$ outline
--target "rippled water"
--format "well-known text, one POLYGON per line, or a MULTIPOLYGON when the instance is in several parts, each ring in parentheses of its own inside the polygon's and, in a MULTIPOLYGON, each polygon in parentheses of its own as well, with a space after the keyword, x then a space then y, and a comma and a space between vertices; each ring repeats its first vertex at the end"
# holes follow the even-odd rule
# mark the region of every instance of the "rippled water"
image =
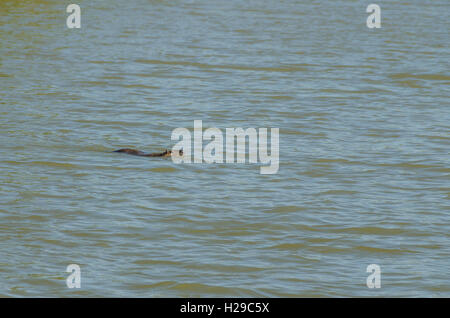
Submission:
POLYGON ((57 0, 16 1, 0 1, 0 296, 130 296, 145 297, 176 296, 292 296, 450 296, 450 212, 449 1, 376 1, 382 9, 382 29, 367 29, 367 1, 143 1, 77 1, 82 11, 82 29, 67 29, 65 4, 57 0), (171 131, 178 127, 193 128, 193 120, 203 120, 203 127, 280 127, 280 170, 275 175, 261 175, 257 164, 174 164, 171 160, 142 158, 111 153, 114 149, 130 147, 150 152, 172 147, 171 131), (66 266, 73 263, 81 265, 82 289, 66 288, 66 266), (381 266, 381 289, 366 288, 366 267, 373 263, 381 266))

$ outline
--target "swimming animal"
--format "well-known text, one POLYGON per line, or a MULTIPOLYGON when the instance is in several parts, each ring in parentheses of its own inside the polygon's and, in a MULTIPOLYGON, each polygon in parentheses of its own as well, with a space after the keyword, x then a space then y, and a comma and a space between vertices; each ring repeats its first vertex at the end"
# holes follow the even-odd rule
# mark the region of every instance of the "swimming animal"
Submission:
POLYGON ((141 151, 133 149, 125 148, 117 150, 113 152, 124 153, 132 155, 147 157, 170 157, 177 154, 180 156, 184 155, 183 154, 183 150, 182 149, 177 152, 173 153, 171 150, 167 150, 167 148, 164 152, 158 153, 145 153, 141 151))

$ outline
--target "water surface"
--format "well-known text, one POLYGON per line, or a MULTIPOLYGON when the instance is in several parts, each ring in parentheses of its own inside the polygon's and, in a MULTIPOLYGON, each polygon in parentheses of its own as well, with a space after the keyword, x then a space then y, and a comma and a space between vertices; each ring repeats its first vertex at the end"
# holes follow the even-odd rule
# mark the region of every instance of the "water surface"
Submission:
POLYGON ((449 212, 450 208, 449 2, 445 0, 423 1, 377 1, 382 10, 382 29, 367 29, 366 1, 143 1, 77 1, 82 10, 82 29, 67 29, 65 4, 55 0, 18 1, 4 0, 0 6, 0 296, 224 297, 425 296, 450 296, 449 212), (182 164, 110 153, 114 149, 131 147, 146 151, 159 151, 172 146, 171 131, 178 127, 193 128, 193 120, 202 120, 204 127, 280 127, 280 170, 275 175, 261 175, 257 164, 182 164), (81 265, 83 288, 76 290, 66 288, 66 266, 73 263, 81 265), (382 289, 372 290, 366 287, 366 268, 370 263, 382 266, 382 289))

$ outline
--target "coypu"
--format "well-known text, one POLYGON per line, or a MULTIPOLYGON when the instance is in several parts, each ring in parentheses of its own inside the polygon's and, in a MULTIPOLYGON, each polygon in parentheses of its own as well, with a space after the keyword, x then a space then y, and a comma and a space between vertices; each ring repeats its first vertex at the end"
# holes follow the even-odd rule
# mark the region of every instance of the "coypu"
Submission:
MULTIPOLYGON (((112 152, 126 153, 132 155, 148 157, 168 157, 172 156, 172 151, 166 149, 164 152, 160 153, 145 153, 138 150, 131 149, 127 148, 123 148, 112 152)), ((183 155, 183 151, 182 149, 178 151, 178 155, 181 156, 183 155)))

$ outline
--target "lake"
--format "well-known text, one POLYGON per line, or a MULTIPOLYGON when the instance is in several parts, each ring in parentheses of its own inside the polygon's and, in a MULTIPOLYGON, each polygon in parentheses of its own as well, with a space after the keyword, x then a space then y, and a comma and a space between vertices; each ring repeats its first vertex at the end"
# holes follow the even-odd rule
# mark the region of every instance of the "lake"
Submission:
POLYGON ((0 297, 388 297, 450 297, 450 144, 449 1, 375 1, 381 7, 381 28, 367 28, 366 1, 227 1, 213 0, 183 1, 145 0, 77 1, 81 9, 81 29, 68 29, 66 3, 54 0, 4 0, 0 6, 0 297), (193 130, 194 120, 202 120, 203 128, 279 128, 279 172, 261 175, 259 163, 174 163, 170 159, 137 157, 111 152, 122 147, 151 152, 172 148, 171 134, 178 126, 193 130), (76 263, 81 269, 81 289, 66 287, 67 265, 76 263), (381 288, 367 288, 369 264, 378 264, 381 270, 381 288))

